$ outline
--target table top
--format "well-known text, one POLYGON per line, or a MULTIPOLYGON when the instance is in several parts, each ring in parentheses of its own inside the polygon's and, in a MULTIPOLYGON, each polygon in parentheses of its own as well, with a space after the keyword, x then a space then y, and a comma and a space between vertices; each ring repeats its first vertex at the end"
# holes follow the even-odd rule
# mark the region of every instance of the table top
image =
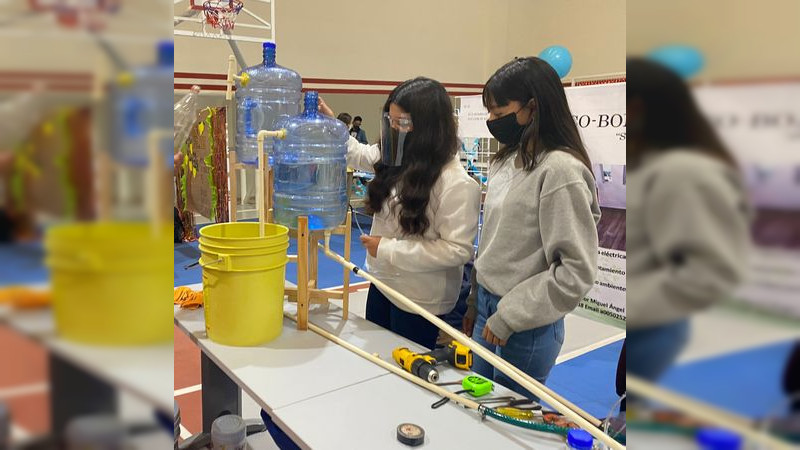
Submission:
POLYGON ((172 415, 174 411, 174 384, 172 375, 174 364, 174 349, 171 343, 154 346, 140 347, 116 347, 87 345, 59 338, 56 334, 52 311, 48 308, 30 311, 12 311, 0 316, 0 322, 4 322, 17 331, 39 342, 54 354, 108 383, 131 393, 166 413, 172 415))
MULTIPOLYGON (((183 310, 175 308, 175 322, 201 349, 216 364, 263 408, 272 411, 329 392, 368 380, 389 372, 314 333, 297 330, 294 322, 284 317, 282 334, 276 339, 260 346, 250 347, 237 347, 217 344, 206 337, 203 310, 183 310)), ((380 334, 376 326, 361 320, 350 320, 342 323, 340 318, 337 334, 346 339, 353 339, 356 345, 365 345, 365 349, 378 348, 377 340, 366 346, 367 337, 380 334)), ((413 344, 401 338, 394 339, 388 337, 395 346, 413 344)), ((321 319, 319 325, 326 325, 321 319)))
POLYGON ((424 446, 428 448, 447 449, 485 448, 490 449, 534 448, 539 449, 563 449, 565 445, 561 436, 519 428, 487 418, 482 423, 477 412, 465 409, 451 402, 437 409, 431 409, 430 405, 439 398, 427 390, 393 375, 386 375, 314 398, 279 410, 277 414, 282 422, 298 436, 307 447, 315 449, 374 449, 409 448, 396 440, 396 427, 402 423, 409 422, 423 427, 426 434, 424 446))

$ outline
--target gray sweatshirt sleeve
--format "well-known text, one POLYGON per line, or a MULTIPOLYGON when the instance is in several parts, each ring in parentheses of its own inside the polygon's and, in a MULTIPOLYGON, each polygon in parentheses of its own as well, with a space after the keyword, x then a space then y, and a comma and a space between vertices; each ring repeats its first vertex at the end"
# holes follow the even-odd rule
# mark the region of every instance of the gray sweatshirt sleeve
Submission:
POLYGON ((528 330, 549 324, 561 318, 574 309, 592 286, 596 278, 598 241, 595 217, 592 208, 594 196, 584 180, 574 181, 543 193, 539 201, 539 221, 544 249, 549 269, 534 275, 510 290, 499 302, 497 312, 487 320, 487 324, 494 335, 505 341, 512 333, 528 330))
POLYGON ((702 309, 730 294, 741 282, 744 276, 749 245, 749 210, 737 181, 718 170, 695 170, 677 165, 673 170, 664 172, 654 179, 646 196, 644 229, 658 263, 657 269, 627 278, 627 319, 632 323, 645 326, 654 321, 659 323, 684 317, 689 313, 702 309))

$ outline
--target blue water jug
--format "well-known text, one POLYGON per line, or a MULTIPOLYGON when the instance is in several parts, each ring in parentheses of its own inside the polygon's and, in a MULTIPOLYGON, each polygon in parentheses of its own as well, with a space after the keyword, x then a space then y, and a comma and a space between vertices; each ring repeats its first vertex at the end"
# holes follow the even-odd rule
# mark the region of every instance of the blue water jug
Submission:
MULTIPOLYGON (((266 41, 263 45, 263 63, 243 70, 250 76, 246 87, 237 82, 236 98, 237 106, 237 131, 235 148, 238 161, 245 164, 256 165, 258 152, 257 141, 257 133, 261 130, 275 130, 277 122, 300 113, 300 107, 302 80, 297 72, 276 64, 276 45, 266 41)), ((266 140, 265 150, 271 153, 273 140, 266 140)))
POLYGON ((316 230, 333 229, 344 222, 348 204, 346 191, 347 169, 346 155, 347 151, 348 129, 341 121, 322 115, 318 111, 318 93, 310 90, 305 95, 304 112, 300 115, 283 120, 277 124, 277 128, 286 128, 286 140, 274 140, 274 149, 271 157, 274 176, 274 221, 290 228, 297 228, 297 217, 302 215, 309 216, 309 229, 316 230))
POLYGON ((110 90, 110 100, 112 111, 108 146, 114 158, 122 164, 133 166, 147 166, 149 159, 148 154, 149 136, 151 132, 158 130, 164 132, 163 138, 159 141, 159 149, 167 166, 172 167, 173 144, 169 142, 170 131, 174 129, 173 121, 174 83, 174 45, 172 41, 163 41, 157 46, 158 60, 156 65, 137 68, 119 77, 110 90))

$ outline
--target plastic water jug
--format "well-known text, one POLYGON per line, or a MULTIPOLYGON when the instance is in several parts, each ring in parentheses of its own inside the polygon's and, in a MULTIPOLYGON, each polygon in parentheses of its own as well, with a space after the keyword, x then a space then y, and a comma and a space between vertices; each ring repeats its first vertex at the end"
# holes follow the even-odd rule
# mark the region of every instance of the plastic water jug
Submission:
POLYGON ((111 88, 111 129, 109 147, 115 159, 124 164, 134 166, 146 166, 149 160, 148 153, 149 134, 157 130, 165 132, 159 143, 159 149, 163 154, 168 167, 172 167, 172 155, 173 149, 168 140, 168 130, 173 129, 174 83, 174 45, 172 41, 163 41, 157 46, 158 62, 155 66, 141 67, 119 77, 111 88))
MULTIPOLYGON (((239 162, 251 165, 257 165, 257 133, 261 130, 275 130, 277 122, 300 113, 300 106, 302 82, 301 76, 297 72, 276 64, 276 45, 266 41, 263 45, 263 63, 243 70, 249 75, 249 81, 245 87, 241 86, 241 82, 237 82, 236 98, 237 108, 237 131, 235 148, 239 162)), ((265 150, 271 153, 273 140, 266 140, 265 150)))
POLYGON ((346 161, 348 129, 341 121, 322 115, 318 111, 318 94, 314 91, 307 91, 305 97, 303 114, 278 122, 277 127, 287 129, 286 140, 275 140, 272 157, 274 177, 274 221, 290 228, 297 228, 297 217, 303 215, 308 216, 310 230, 333 229, 343 222, 347 211, 346 174, 347 165, 346 161))

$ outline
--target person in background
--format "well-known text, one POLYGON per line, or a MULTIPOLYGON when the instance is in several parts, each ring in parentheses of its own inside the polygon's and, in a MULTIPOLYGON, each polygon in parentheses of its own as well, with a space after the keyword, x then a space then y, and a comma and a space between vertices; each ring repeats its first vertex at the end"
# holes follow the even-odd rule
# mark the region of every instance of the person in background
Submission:
MULTIPOLYGON (((429 312, 441 317, 454 309, 460 293, 464 266, 473 256, 480 209, 480 187, 466 172, 458 158, 459 145, 451 100, 442 84, 432 79, 420 77, 403 82, 391 92, 383 107, 380 145, 364 145, 351 135, 347 145, 347 161, 349 166, 376 174, 367 189, 367 208, 374 215, 370 235, 360 237, 367 251, 367 270, 429 312)), ((437 327, 389 297, 373 284, 368 291, 366 318, 372 322, 430 349, 434 348, 439 332, 437 327)), ((321 100, 320 110, 333 118, 333 112, 321 100)))
POLYGON ((337 119, 344 123, 349 129, 351 124, 352 120, 352 119, 351 115, 345 112, 338 114, 337 119))
POLYGON ((350 135, 354 137, 359 143, 364 144, 368 144, 367 137, 365 131, 361 128, 362 120, 362 116, 356 116, 353 120, 351 129, 350 130, 350 135))
MULTIPOLYGON (((488 129, 503 146, 492 159, 484 208, 484 221, 475 268, 477 285, 463 322, 463 331, 478 342, 541 383, 545 383, 564 342, 564 316, 575 309, 595 282, 597 269, 599 205, 591 163, 573 118, 559 76, 548 63, 537 57, 516 59, 504 65, 489 78, 483 90, 483 103, 489 112, 488 129)), ((531 393, 481 358, 475 355, 472 370, 534 400, 531 393)))
POLYGON ((743 280, 749 251, 751 212, 743 180, 736 163, 696 104, 688 86, 679 76, 660 64, 639 58, 630 58, 627 62, 627 158, 629 166, 627 181, 627 334, 624 357, 626 373, 654 383, 671 366, 689 339, 690 317, 732 294, 743 280))

